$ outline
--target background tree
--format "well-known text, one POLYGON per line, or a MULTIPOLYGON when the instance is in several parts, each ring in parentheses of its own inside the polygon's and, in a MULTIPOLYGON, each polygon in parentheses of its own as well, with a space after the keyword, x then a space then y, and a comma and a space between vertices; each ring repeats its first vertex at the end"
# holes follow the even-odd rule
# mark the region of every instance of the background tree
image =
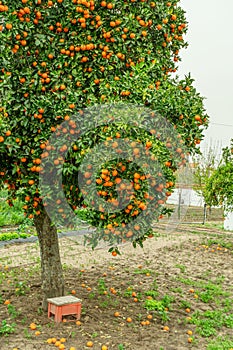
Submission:
MULTIPOLYGON (((39 186, 39 175, 42 170, 41 161, 48 156, 51 149, 48 140, 52 133, 62 133, 58 126, 66 119, 75 130, 75 124, 71 122, 73 114, 95 104, 101 104, 121 102, 143 105, 156 111, 169 120, 190 153, 194 153, 203 136, 203 129, 207 126, 208 118, 203 107, 203 99, 192 85, 193 81, 190 75, 179 81, 173 74, 177 69, 180 49, 188 46, 183 37, 187 30, 185 15, 177 0, 155 2, 142 0, 121 1, 51 0, 16 0, 0 2, 0 12, 4 20, 0 27, 0 82, 1 110, 2 114, 0 136, 0 186, 6 185, 9 193, 8 201, 11 206, 17 196, 24 202, 25 215, 34 220, 41 251, 43 307, 47 307, 46 298, 64 294, 64 284, 56 228, 46 212, 39 186)), ((123 131, 121 127, 107 125, 106 128, 94 130, 84 136, 70 151, 65 164, 64 185, 68 199, 73 208, 77 206, 85 205, 82 195, 77 195, 79 186, 73 183, 72 171, 75 159, 78 167, 86 150, 100 140, 118 137, 123 131)), ((169 145, 163 145, 153 133, 136 135, 128 128, 123 135, 137 138, 160 157, 168 181, 158 189, 158 206, 164 203, 174 186, 173 172, 177 169, 168 151, 169 145)), ((139 172, 140 178, 136 179, 137 197, 131 207, 120 213, 119 222, 132 220, 145 209, 146 205, 143 171, 119 159, 118 163, 103 164, 103 168, 108 172, 115 170, 135 183, 134 172, 139 172)), ((94 220, 96 226, 107 227, 109 238, 114 235, 115 218, 97 213, 89 206, 90 220, 94 220)), ((98 186, 102 196, 106 191, 105 180, 98 186)), ((54 167, 62 166, 63 157, 54 163, 54 167)))
POLYGON ((220 161, 220 148, 219 144, 215 144, 214 146, 210 145, 207 148, 204 152, 193 157, 193 162, 194 166, 193 171, 194 189, 198 194, 198 195, 202 197, 204 201, 204 218, 203 223, 205 223, 207 212, 207 205, 209 198, 208 194, 206 190, 206 186, 211 176, 218 166, 220 161))
POLYGON ((214 206, 218 206, 223 205, 226 212, 228 211, 232 211, 233 201, 233 139, 230 146, 223 149, 222 157, 219 165, 212 174, 208 180, 206 184, 205 193, 206 200, 208 204, 214 206))

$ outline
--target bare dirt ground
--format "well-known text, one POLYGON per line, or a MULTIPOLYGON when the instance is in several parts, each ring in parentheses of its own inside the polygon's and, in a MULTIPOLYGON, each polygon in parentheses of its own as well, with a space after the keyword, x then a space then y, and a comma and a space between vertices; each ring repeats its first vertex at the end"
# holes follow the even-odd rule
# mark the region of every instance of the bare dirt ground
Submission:
MULTIPOLYGON (((83 247, 75 237, 60 238, 61 253, 66 283, 66 294, 75 289, 76 296, 82 299, 82 312, 80 326, 66 318, 61 324, 55 324, 41 309, 39 252, 37 243, 6 246, 0 250, 1 259, 0 276, 0 328, 3 320, 10 324, 15 323, 14 333, 0 336, 0 350, 46 350, 60 348, 46 342, 50 338, 66 338, 65 349, 87 349, 87 341, 93 342, 93 349, 101 349, 102 345, 106 345, 108 349, 123 350, 166 350, 209 349, 208 345, 218 337, 231 338, 232 344, 233 318, 233 235, 218 230, 184 225, 181 229, 168 235, 161 226, 157 237, 146 241, 143 248, 134 249, 130 244, 121 246, 121 256, 113 257, 107 251, 106 247, 94 251, 83 247), (229 316, 228 321, 218 326, 212 322, 207 312, 220 311, 229 316), (36 336, 29 326, 32 322, 36 324, 40 334, 36 336), (4 304, 5 300, 10 300, 13 310, 4 304), (211 321, 204 324, 203 333, 201 319, 211 321), (114 312, 119 312, 119 316, 114 316, 114 312), (153 308, 148 310, 145 306, 153 308)), ((223 348, 229 350, 232 346, 223 348)), ((215 347, 210 349, 224 349, 215 347)))

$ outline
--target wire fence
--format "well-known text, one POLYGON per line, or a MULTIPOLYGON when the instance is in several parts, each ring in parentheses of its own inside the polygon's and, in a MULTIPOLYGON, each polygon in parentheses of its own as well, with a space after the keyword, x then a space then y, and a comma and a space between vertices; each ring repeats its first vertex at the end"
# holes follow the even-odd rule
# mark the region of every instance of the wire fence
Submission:
POLYGON ((222 222, 224 219, 223 207, 210 207, 206 205, 202 197, 197 194, 192 188, 183 186, 176 189, 172 195, 167 202, 169 207, 173 209, 174 211, 173 217, 177 219, 180 223, 184 222, 186 224, 190 223, 202 224, 206 223, 207 221, 212 222, 212 221, 217 222, 222 222))

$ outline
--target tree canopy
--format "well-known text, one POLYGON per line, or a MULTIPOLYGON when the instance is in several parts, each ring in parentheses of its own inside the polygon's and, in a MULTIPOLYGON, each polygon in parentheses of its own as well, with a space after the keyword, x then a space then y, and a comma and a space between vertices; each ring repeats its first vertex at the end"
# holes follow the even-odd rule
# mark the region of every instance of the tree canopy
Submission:
MULTIPOLYGON (((177 1, 164 1, 156 2, 141 0, 122 1, 50 0, 16 0, 7 5, 1 2, 0 9, 2 16, 0 52, 2 58, 0 70, 1 118, 0 144, 1 176, 1 184, 7 183, 9 194, 9 204, 17 195, 25 202, 24 206, 25 214, 30 218, 40 215, 44 206, 39 186, 39 174, 43 171, 42 161, 52 151, 48 141, 52 133, 59 135, 65 131, 58 128, 66 120, 73 133, 75 128, 72 116, 92 106, 119 102, 126 104, 142 105, 157 113, 170 122, 186 147, 187 152, 195 153, 203 135, 203 129, 208 125, 208 119, 203 106, 203 99, 193 86, 193 79, 188 75, 181 81, 175 75, 180 59, 179 51, 187 46, 184 37, 187 30, 187 23, 183 9, 179 7, 177 1)), ((64 167, 64 184, 71 207, 86 206, 82 195, 77 195, 77 186, 73 182, 72 173, 74 158, 78 169, 85 153, 101 140, 121 137, 136 138, 155 154, 159 155, 167 180, 163 185, 163 197, 158 191, 156 199, 164 202, 174 187, 173 173, 177 168, 166 144, 158 146, 158 135, 152 133, 135 134, 130 127, 125 129, 115 124, 104 128, 94 129, 82 137, 68 152, 64 167), (98 134, 98 138, 94 138, 93 134, 98 134)), ((126 175, 128 181, 134 182, 134 173, 138 171, 140 177, 134 188, 137 197, 124 212, 117 223, 128 221, 142 212, 146 204, 143 172, 119 158, 107 171, 118 171, 120 177, 126 175)), ((107 201, 114 200, 115 176, 106 174, 108 184, 113 183, 112 188, 106 191, 106 179, 99 179, 99 192, 107 201)), ((92 221, 98 222, 100 226, 112 228, 116 223, 115 217, 105 216, 89 207, 92 221)), ((61 154, 54 162, 53 167, 61 167, 65 161, 61 154)), ((67 152, 67 146, 63 145, 62 153, 67 152)), ((178 154, 183 152, 178 147, 178 154)))

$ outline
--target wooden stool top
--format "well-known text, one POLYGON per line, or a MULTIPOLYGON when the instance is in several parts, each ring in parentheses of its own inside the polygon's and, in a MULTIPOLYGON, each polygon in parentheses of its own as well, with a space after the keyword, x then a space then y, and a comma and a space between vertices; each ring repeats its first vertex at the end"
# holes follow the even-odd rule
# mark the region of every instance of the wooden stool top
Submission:
POLYGON ((59 297, 51 298, 47 299, 48 302, 54 304, 58 306, 60 306, 68 304, 81 303, 81 299, 79 299, 73 296, 61 296, 63 297, 59 297))

